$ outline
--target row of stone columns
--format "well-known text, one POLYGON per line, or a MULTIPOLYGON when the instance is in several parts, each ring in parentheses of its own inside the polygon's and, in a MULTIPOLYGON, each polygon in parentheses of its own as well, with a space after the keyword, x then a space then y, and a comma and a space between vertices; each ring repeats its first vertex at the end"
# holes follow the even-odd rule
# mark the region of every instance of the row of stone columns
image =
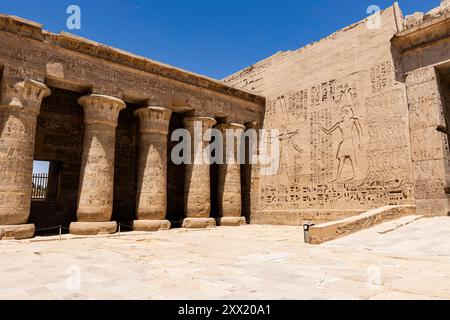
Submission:
MULTIPOLYGON (((116 222, 111 222, 113 189, 115 131, 119 112, 126 106, 123 102, 115 98, 97 95, 91 95, 80 98, 79 103, 85 108, 85 120, 86 124, 79 193, 78 221, 71 224, 71 234, 83 234, 115 233, 117 227, 116 222)), ((137 218, 133 223, 134 231, 153 231, 170 229, 170 222, 166 220, 167 210, 167 147, 171 110, 163 107, 149 107, 136 110, 135 115, 139 118, 140 145, 139 156, 136 206, 137 218)), ((182 227, 191 228, 202 228, 214 226, 216 221, 211 217, 210 164, 198 158, 202 156, 210 141, 203 139, 191 139, 192 163, 186 164, 185 189, 185 217, 182 227)), ((245 218, 241 217, 241 197, 240 166, 236 158, 233 164, 219 165, 219 224, 237 226, 245 222, 245 218)), ((203 138, 207 130, 212 128, 217 122, 212 118, 204 117, 191 117, 184 120, 184 125, 191 137, 195 137, 195 124, 201 124, 201 134, 203 138)), ((225 129, 239 129, 243 133, 245 127, 233 124, 217 126, 226 138, 225 129)), ((237 137, 237 144, 241 140, 237 137)))
MULTIPOLYGON (((3 79, 2 87, 0 118, 0 238, 13 238, 20 239, 32 237, 35 231, 33 224, 27 224, 31 208, 32 174, 36 126, 42 99, 50 94, 50 90, 43 84, 32 80, 3 79)), ((113 207, 115 142, 119 112, 127 106, 122 100, 108 96, 93 94, 79 98, 78 102, 84 109, 85 127, 78 200, 77 221, 71 224, 70 233, 81 235, 91 235, 117 232, 117 223, 111 221, 113 207)), ((148 107, 135 111, 140 127, 140 142, 136 207, 137 211, 137 219, 134 223, 134 230, 153 231, 170 228, 170 222, 166 220, 167 210, 167 143, 171 113, 170 109, 159 107, 148 107)), ((186 218, 182 226, 189 228, 201 228, 215 225, 215 220, 211 218, 210 185, 210 165, 201 161, 195 161, 186 165, 185 188, 185 206, 186 218)), ((241 216, 241 199, 240 166, 237 161, 219 166, 219 222, 223 225, 240 225, 246 221, 241 216)), ((203 134, 217 123, 213 118, 201 117, 191 117, 184 120, 185 127, 194 137, 195 123, 201 123, 203 134)), ((192 146, 193 158, 201 156, 210 141, 192 139, 192 146)), ((236 124, 218 125, 226 139, 225 129, 245 130, 245 127, 236 124)), ((236 138, 237 144, 241 140, 236 138)))

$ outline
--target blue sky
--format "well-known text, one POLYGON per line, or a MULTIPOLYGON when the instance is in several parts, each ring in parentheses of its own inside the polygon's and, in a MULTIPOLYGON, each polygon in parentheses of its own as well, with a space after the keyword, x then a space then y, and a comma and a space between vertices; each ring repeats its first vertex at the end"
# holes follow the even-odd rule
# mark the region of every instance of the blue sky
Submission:
MULTIPOLYGON (((383 8, 390 6, 394 1, 380 0, 307 0, 136 0, 110 1, 102 0, 39 0, 0 0, 0 12, 20 16, 44 24, 45 29, 55 32, 66 31, 191 71, 220 79, 282 50, 296 49, 330 34, 339 29, 366 17, 367 6, 375 4, 383 8), (81 7, 82 29, 71 31, 66 28, 66 8, 73 3, 81 7)), ((400 0, 400 5, 405 15, 417 11, 426 11, 440 4, 440 0, 400 0)))

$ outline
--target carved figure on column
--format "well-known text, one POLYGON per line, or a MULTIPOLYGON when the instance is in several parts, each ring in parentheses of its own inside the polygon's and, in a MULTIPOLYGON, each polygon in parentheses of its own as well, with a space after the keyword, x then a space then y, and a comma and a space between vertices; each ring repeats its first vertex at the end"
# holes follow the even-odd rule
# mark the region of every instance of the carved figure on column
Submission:
POLYGON ((82 97, 77 101, 84 107, 85 125, 84 140, 82 157, 77 216, 78 222, 71 223, 70 230, 71 234, 94 235, 102 233, 115 233, 117 228, 117 222, 111 222, 113 198, 114 170, 115 148, 116 129, 118 120, 119 112, 126 107, 125 103, 121 100, 113 97, 94 94, 82 97))
POLYGON ((211 195, 210 168, 210 164, 206 162, 203 156, 206 149, 212 137, 205 137, 205 133, 216 124, 216 120, 208 117, 191 117, 184 120, 185 127, 190 133, 192 145, 191 150, 191 164, 186 164, 185 177, 185 211, 186 217, 183 223, 183 227, 188 228, 203 228, 215 226, 215 220, 210 217, 211 211, 211 195), (202 136, 196 138, 196 134, 202 136))
POLYGON ((39 82, 30 79, 4 78, 1 84, 0 123, 0 239, 24 239, 33 237, 35 232, 34 224, 27 224, 30 213, 32 185, 32 177, 36 128, 38 116, 43 98, 49 96, 51 92, 47 86, 39 82))
POLYGON ((245 217, 242 217, 241 173, 241 166, 239 156, 242 135, 246 127, 242 125, 233 123, 217 125, 216 128, 222 132, 223 140, 223 156, 224 163, 219 165, 218 176, 218 210, 219 216, 218 220, 220 226, 239 226, 246 222, 245 217))
POLYGON ((137 193, 137 219, 134 223, 134 230, 141 231, 147 231, 168 230, 171 226, 170 222, 166 220, 167 202, 167 147, 169 126, 172 112, 170 109, 159 107, 148 107, 136 111, 135 114, 139 119, 140 129, 140 144, 137 193))

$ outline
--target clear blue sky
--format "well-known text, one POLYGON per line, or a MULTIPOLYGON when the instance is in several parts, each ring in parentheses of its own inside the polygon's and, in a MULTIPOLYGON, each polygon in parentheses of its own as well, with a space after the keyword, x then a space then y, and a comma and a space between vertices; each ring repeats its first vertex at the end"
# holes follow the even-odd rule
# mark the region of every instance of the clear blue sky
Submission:
MULTIPOLYGON (((195 72, 216 78, 222 78, 271 55, 281 50, 296 49, 330 34, 338 29, 365 18, 367 6, 375 4, 383 8, 390 6, 394 1, 381 0, 209 0, 71 0, 0 0, 0 12, 20 16, 44 24, 44 28, 53 32, 68 31, 125 50, 195 72), (72 4, 80 6, 82 13, 82 30, 71 31, 66 29, 66 8, 72 4)), ((417 11, 426 11, 440 4, 440 0, 400 0, 400 5, 405 15, 417 11)))

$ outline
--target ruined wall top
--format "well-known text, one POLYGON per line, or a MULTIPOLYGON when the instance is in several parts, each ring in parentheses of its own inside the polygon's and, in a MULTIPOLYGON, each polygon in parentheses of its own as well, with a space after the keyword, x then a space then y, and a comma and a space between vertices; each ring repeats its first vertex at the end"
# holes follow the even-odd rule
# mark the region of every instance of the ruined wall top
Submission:
POLYGON ((450 0, 442 0, 440 6, 437 7, 425 13, 423 12, 416 12, 413 14, 406 16, 404 22, 404 29, 410 29, 416 27, 428 22, 434 21, 444 16, 448 16, 450 12, 450 0))
POLYGON ((0 31, 4 31, 45 43, 51 44, 57 47, 67 49, 98 58, 119 64, 181 82, 214 91, 246 100, 259 103, 264 103, 265 99, 250 92, 227 85, 220 81, 190 72, 146 58, 118 49, 111 47, 68 33, 63 32, 56 34, 43 30, 43 25, 38 23, 14 16, 0 14, 0 31))
POLYGON ((442 0, 441 5, 426 13, 421 12, 417 12, 411 15, 405 17, 402 31, 396 34, 392 40, 392 44, 403 52, 420 47, 426 44, 450 37, 450 0, 442 0))

